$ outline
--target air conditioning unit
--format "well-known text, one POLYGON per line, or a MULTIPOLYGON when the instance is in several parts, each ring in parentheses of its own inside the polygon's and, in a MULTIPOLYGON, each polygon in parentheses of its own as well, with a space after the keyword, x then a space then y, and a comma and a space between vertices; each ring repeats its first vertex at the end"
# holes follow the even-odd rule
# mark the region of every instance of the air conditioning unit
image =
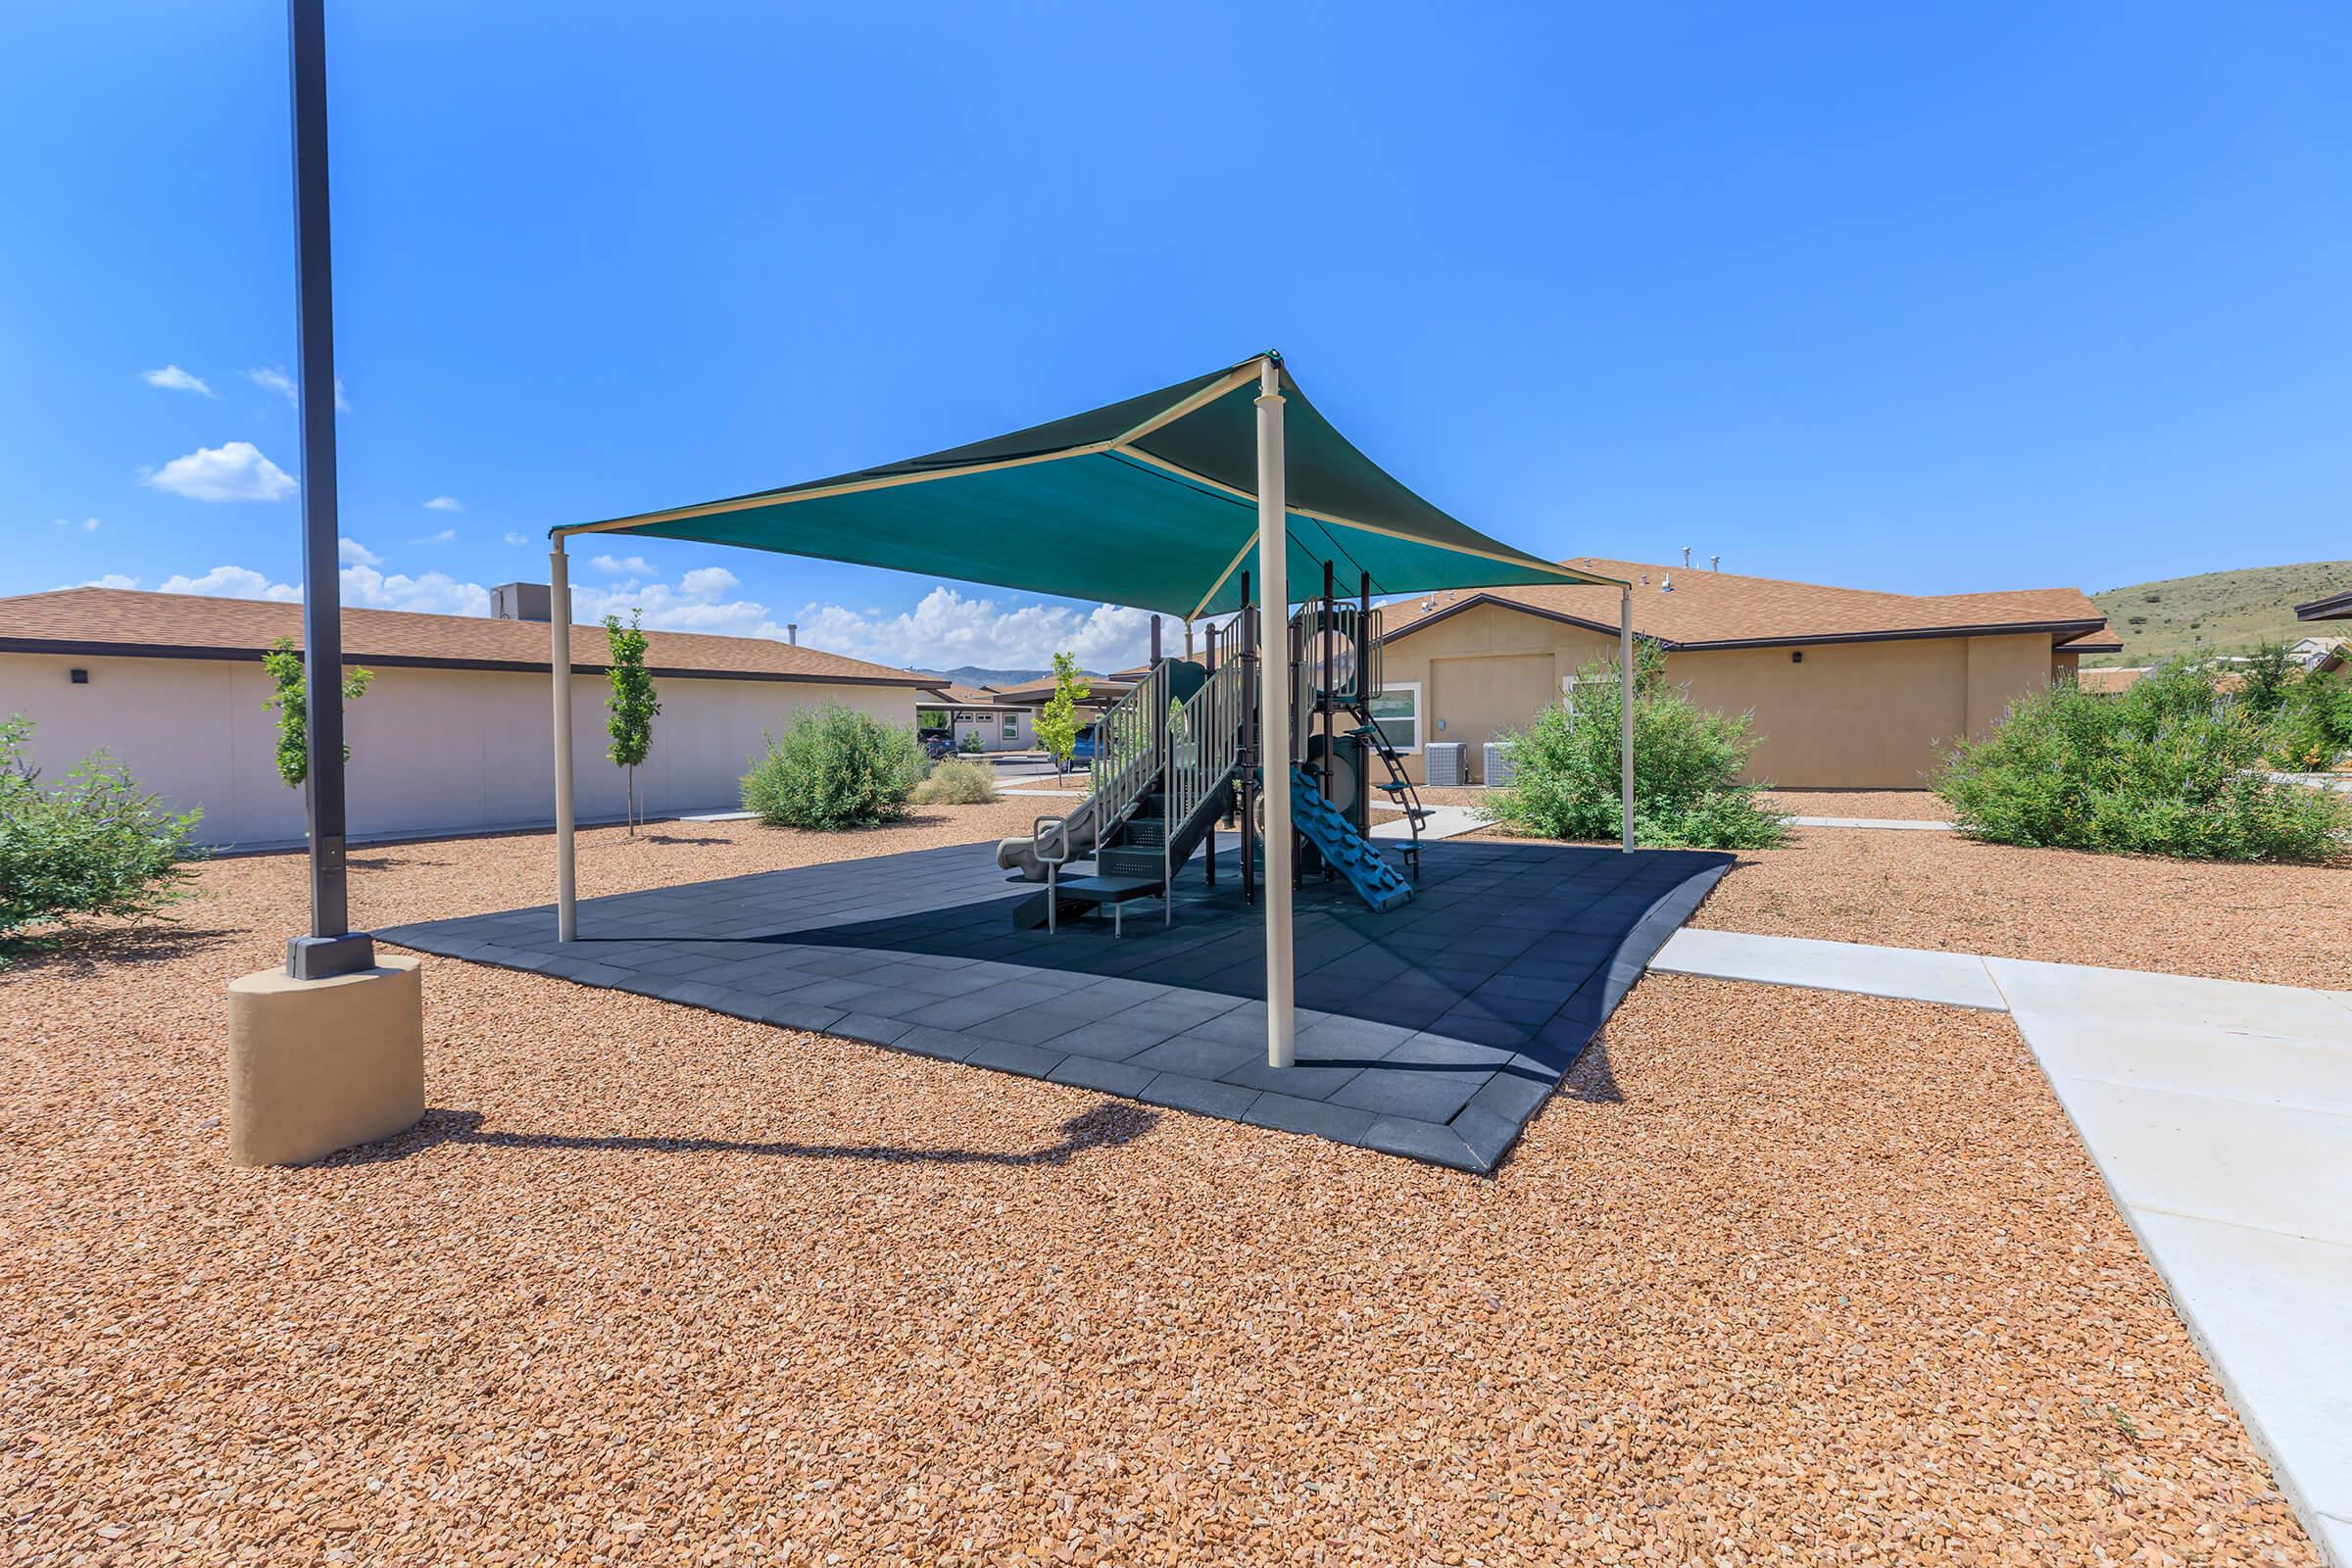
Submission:
POLYGON ((1464 743, 1445 742, 1425 744, 1424 751, 1426 784, 1431 787, 1461 787, 1468 782, 1465 773, 1464 743))
POLYGON ((1489 742, 1483 745, 1483 783, 1490 788, 1509 785, 1515 777, 1515 744, 1489 742))

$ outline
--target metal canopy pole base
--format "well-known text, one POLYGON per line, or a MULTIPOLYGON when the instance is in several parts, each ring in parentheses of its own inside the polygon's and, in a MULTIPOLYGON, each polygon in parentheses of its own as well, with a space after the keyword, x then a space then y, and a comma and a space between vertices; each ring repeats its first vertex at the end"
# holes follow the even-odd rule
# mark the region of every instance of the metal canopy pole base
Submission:
POLYGON ((356 973, 376 966, 371 935, 364 932, 330 936, 305 936, 288 939, 285 973, 294 980, 317 980, 356 973))

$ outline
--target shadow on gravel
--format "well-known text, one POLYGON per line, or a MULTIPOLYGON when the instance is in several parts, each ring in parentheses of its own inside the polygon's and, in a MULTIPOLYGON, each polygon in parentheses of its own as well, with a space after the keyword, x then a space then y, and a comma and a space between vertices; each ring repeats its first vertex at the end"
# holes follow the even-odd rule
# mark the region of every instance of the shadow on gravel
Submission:
POLYGON ((1623 1104, 1627 1101, 1611 1070, 1607 1033, 1604 1028, 1588 1046, 1558 1091, 1562 1096, 1581 1102, 1602 1104, 1623 1104))
POLYGON ((1090 1150, 1113 1148, 1139 1140, 1157 1125, 1159 1113, 1132 1103, 1102 1104, 1060 1125, 1060 1142, 1023 1152, 955 1149, 912 1149, 874 1145, 836 1145, 740 1141, 693 1137, 600 1136, 480 1131, 483 1115, 475 1110, 430 1109, 416 1127, 402 1136, 332 1156, 321 1163, 328 1166, 383 1163, 405 1159, 445 1145, 525 1150, 635 1152, 681 1153, 742 1153, 792 1158, 863 1160, 887 1163, 981 1164, 1018 1167, 1063 1165, 1090 1150))
POLYGON ((5 963, 0 965, 0 982, 57 969, 74 978, 85 978, 105 968, 131 964, 167 961, 211 951, 229 941, 248 938, 251 932, 233 929, 158 925, 114 929, 95 926, 25 941, 5 951, 5 963))

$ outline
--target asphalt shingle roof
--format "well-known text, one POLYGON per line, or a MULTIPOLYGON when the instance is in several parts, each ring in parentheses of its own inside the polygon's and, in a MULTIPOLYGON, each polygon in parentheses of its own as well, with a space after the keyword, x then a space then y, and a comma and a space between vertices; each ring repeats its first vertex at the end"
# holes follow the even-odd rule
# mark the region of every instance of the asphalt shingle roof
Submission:
MULTIPOLYGON (((2081 590, 2064 588, 1936 596, 1905 595, 1593 558, 1577 558, 1565 565, 1634 582, 1634 629, 1647 638, 1680 648, 1864 640, 1942 633, 2046 631, 2072 651, 2104 651, 2105 617, 2081 590)), ((1610 585, 1564 584, 1487 589, 1392 604, 1386 608, 1386 640, 1396 638, 1479 603, 1497 603, 1613 632, 1619 619, 1619 589, 1610 585)))
MULTIPOLYGON (((211 659, 256 658, 281 636, 302 643, 301 607, 296 603, 223 599, 93 587, 0 598, 0 652, 58 652, 211 659)), ((547 623, 349 608, 342 614, 346 662, 376 664, 546 671, 549 665, 550 632, 547 623)), ((935 678, 770 639, 648 629, 646 663, 656 675, 937 687, 935 678)), ((601 624, 570 627, 571 657, 576 670, 603 670, 608 645, 601 624)))

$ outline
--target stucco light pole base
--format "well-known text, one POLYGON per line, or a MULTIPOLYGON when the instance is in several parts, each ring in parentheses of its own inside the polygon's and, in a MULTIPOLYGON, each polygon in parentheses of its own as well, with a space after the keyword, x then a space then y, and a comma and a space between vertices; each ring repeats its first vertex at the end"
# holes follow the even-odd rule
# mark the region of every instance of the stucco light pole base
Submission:
POLYGON ((402 1132, 419 1120, 424 1109, 420 960, 384 955, 373 968, 320 980, 294 980, 279 967, 249 974, 230 982, 229 1127, 231 1158, 242 1165, 299 1164, 402 1132))

